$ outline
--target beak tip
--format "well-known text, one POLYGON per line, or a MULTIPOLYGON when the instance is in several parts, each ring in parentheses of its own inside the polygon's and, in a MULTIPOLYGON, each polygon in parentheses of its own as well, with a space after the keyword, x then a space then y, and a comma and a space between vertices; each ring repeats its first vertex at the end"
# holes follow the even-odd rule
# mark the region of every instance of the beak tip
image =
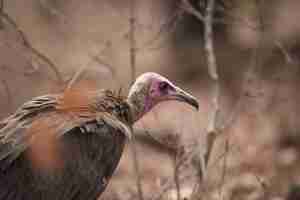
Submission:
POLYGON ((180 92, 177 92, 174 96, 176 100, 184 102, 195 108, 198 112, 199 108, 199 104, 196 98, 193 96, 181 90, 178 91, 180 92))
POLYGON ((198 111, 199 109, 199 104, 196 98, 194 97, 188 96, 184 98, 183 101, 185 101, 185 102, 193 107, 198 111))
POLYGON ((191 105, 198 111, 199 111, 199 104, 195 99, 195 103, 194 101, 191 105))

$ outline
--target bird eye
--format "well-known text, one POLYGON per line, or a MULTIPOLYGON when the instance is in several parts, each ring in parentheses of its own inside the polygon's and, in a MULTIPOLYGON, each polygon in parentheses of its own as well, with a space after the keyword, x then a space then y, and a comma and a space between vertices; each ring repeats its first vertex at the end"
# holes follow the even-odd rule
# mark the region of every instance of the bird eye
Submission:
POLYGON ((159 85, 159 89, 162 91, 164 91, 168 88, 169 84, 166 82, 161 82, 159 85))

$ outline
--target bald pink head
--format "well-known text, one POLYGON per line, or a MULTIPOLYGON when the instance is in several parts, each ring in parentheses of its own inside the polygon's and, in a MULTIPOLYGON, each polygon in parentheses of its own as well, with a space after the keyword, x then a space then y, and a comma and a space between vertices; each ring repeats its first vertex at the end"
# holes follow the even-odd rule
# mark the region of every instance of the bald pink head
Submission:
POLYGON ((133 109, 133 113, 135 120, 137 120, 142 117, 145 113, 149 112, 154 106, 163 101, 175 100, 187 103, 198 109, 199 105, 195 97, 184 91, 172 83, 164 77, 156 73, 149 72, 141 75, 137 78, 135 82, 131 88, 129 92, 128 100, 131 105, 133 109))

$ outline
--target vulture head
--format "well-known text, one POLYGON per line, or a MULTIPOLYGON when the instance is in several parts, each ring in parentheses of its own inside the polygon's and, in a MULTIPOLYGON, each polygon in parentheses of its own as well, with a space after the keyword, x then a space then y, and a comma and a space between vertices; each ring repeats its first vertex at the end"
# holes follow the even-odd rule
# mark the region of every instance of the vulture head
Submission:
POLYGON ((186 92, 172 83, 166 78, 156 73, 149 72, 143 74, 137 78, 135 82, 132 86, 129 92, 128 98, 128 102, 131 106, 134 118, 134 121, 136 121, 142 117, 142 116, 148 112, 156 105, 161 102, 166 101, 174 100, 186 103, 194 107, 198 110, 199 106, 197 99, 190 94, 186 92))

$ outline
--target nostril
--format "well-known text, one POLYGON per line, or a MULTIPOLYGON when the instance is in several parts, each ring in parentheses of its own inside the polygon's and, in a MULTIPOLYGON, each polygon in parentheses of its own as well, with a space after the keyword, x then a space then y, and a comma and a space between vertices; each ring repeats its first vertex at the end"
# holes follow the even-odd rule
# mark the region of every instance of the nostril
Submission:
POLYGON ((151 89, 150 92, 151 95, 155 93, 155 90, 153 89, 151 89))
POLYGON ((159 86, 159 90, 162 91, 166 91, 168 89, 169 85, 167 82, 160 82, 159 86))
POLYGON ((172 91, 174 91, 177 90, 173 87, 171 85, 169 89, 172 91))

